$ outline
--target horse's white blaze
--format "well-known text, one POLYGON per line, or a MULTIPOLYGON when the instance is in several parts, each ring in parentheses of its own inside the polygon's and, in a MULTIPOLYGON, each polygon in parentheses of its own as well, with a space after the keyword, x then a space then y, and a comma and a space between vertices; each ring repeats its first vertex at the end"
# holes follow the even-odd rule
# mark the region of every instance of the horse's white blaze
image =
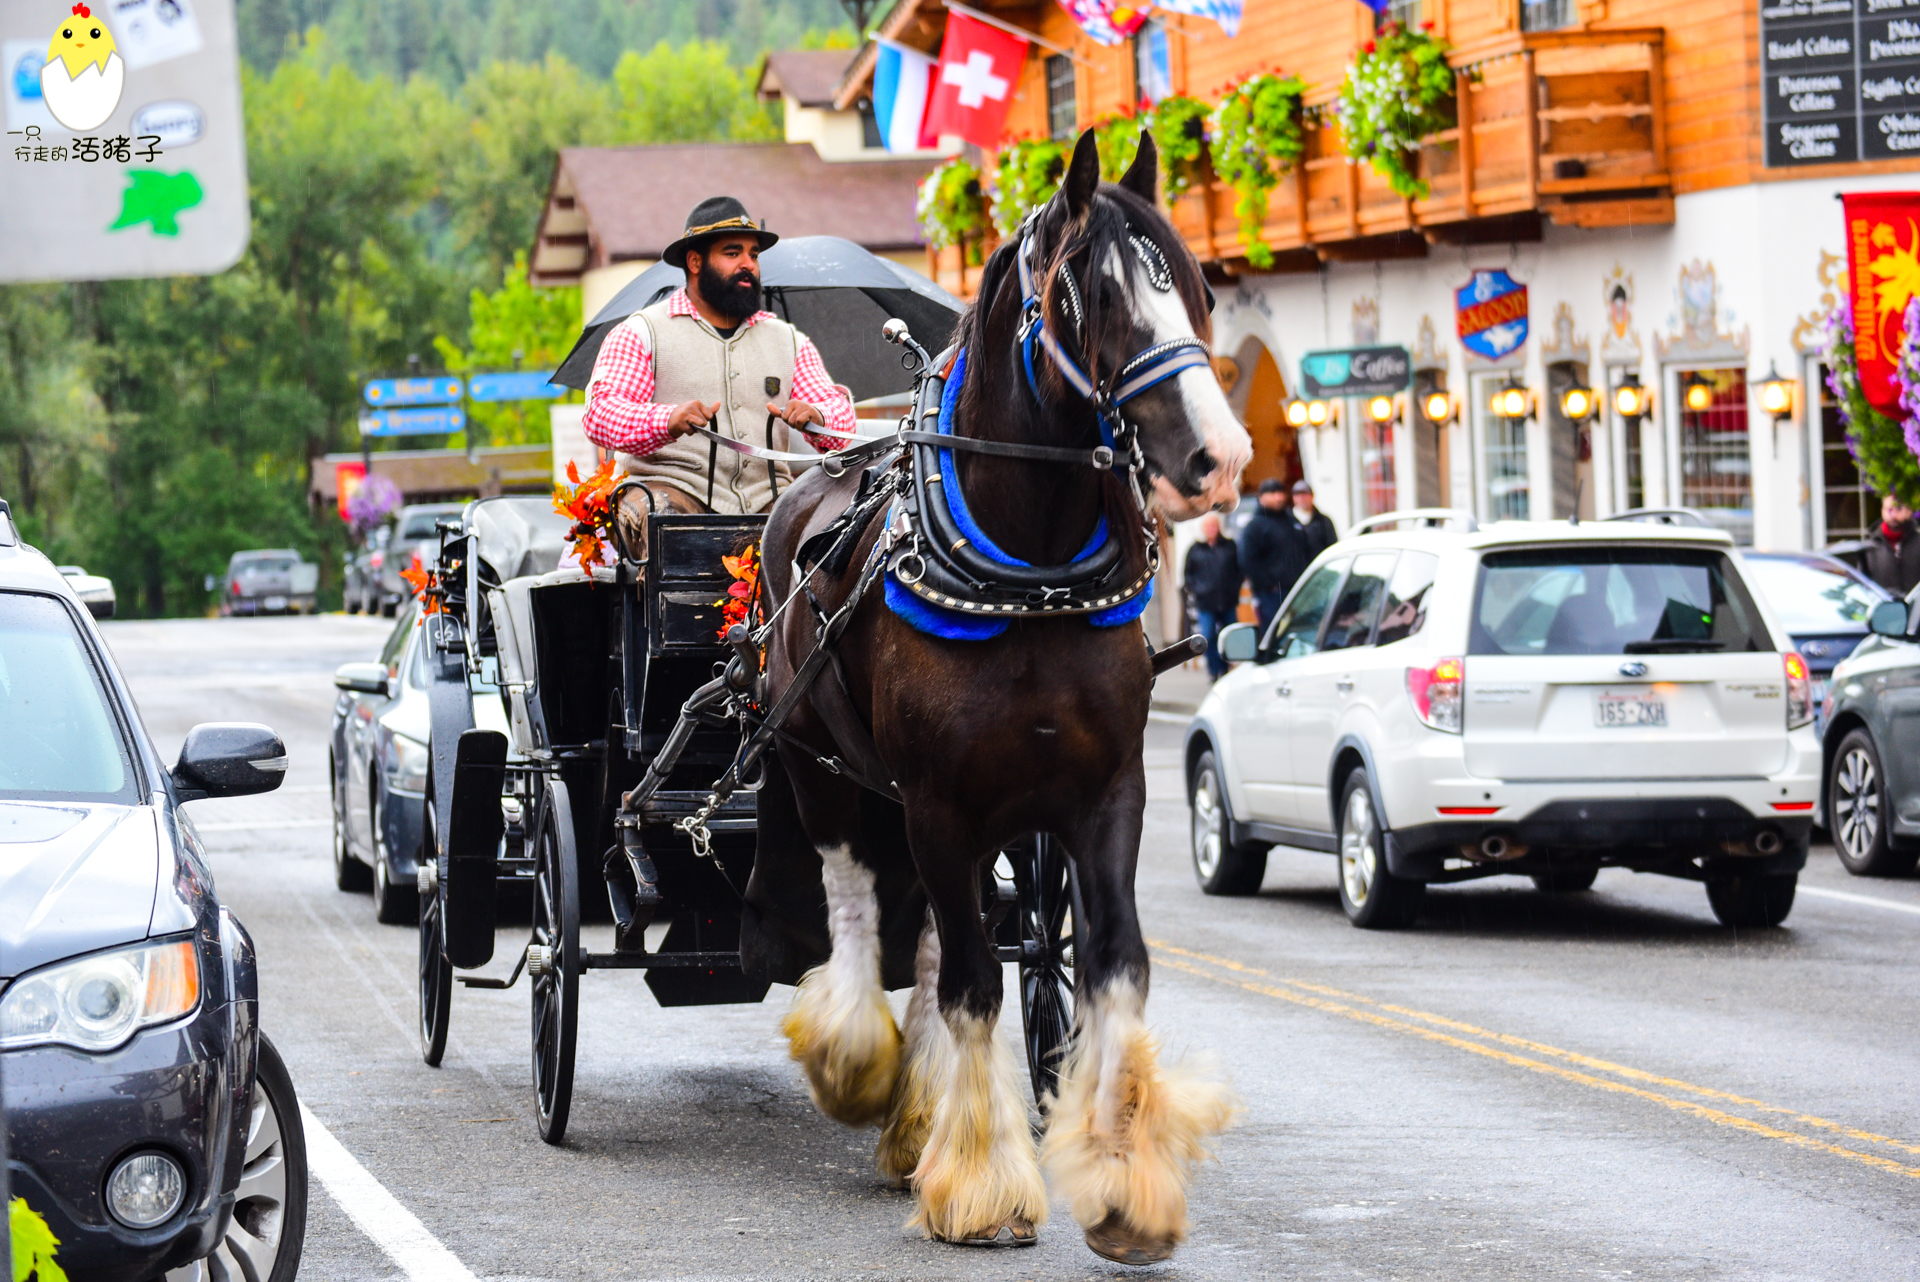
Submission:
POLYGON ((918 1206, 909 1223, 935 1238, 950 1241, 995 1237, 1004 1225, 1040 1226, 1047 1217, 1046 1193, 1011 1050, 995 1033, 997 1021, 954 1011, 945 1015, 945 1036, 929 1038, 936 1101, 924 1149, 911 1179, 918 1206))
MULTIPOLYGON (((1156 481, 1155 489, 1163 509, 1175 520, 1189 519, 1210 510, 1231 508, 1239 499, 1239 478, 1252 456, 1251 441, 1210 369, 1187 369, 1173 378, 1183 415, 1216 464, 1197 496, 1185 496, 1163 477, 1156 481)), ((1118 246, 1110 248, 1106 272, 1123 281, 1140 317, 1149 324, 1152 344, 1197 336, 1178 292, 1154 289, 1137 265, 1129 261, 1131 251, 1118 246)))
POLYGON ((1210 1140, 1230 1123, 1238 1107, 1232 1092, 1207 1062, 1161 1066, 1156 1041, 1144 1025, 1142 992, 1132 982, 1118 981, 1086 997, 1078 1012, 1079 1028, 1064 1064, 1043 1147, 1043 1159, 1056 1189, 1066 1196, 1078 1223, 1090 1228, 1115 1213, 1143 1237, 1169 1243, 1183 1240, 1187 1231, 1186 1192, 1194 1164, 1210 1154, 1210 1140))
POLYGON ((850 1125, 874 1124, 885 1118, 899 1065, 901 1036, 887 1004, 880 976, 880 915, 873 872, 856 861, 847 845, 820 849, 828 905, 831 952, 828 962, 802 977, 793 1008, 783 1023, 793 1058, 805 1067, 814 1101, 827 1115, 850 1125))
POLYGON ((938 982, 941 954, 937 929, 929 909, 916 954, 915 981, 903 1024, 904 1045, 901 1066, 883 1133, 876 1151, 876 1164, 882 1174, 903 1185, 921 1160, 939 1092, 945 1087, 941 1074, 951 1066, 952 1050, 948 1030, 938 1008, 938 982))

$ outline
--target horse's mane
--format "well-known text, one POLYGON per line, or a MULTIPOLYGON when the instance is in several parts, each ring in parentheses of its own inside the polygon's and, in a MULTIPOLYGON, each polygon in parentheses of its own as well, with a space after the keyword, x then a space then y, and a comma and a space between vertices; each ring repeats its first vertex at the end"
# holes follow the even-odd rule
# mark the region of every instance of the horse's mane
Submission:
MULTIPOLYGON (((1093 280, 1110 249, 1118 249, 1126 266, 1127 298, 1144 278, 1127 238, 1136 234, 1151 240, 1167 264, 1197 336, 1210 343, 1209 292, 1194 256, 1156 206, 1126 186, 1102 182, 1081 219, 1071 221, 1061 198, 1050 202, 1033 227, 1040 251, 1033 269, 1043 288, 1043 313, 1071 351, 1076 349, 1096 383, 1113 372, 1100 367, 1101 353, 1131 322, 1127 308, 1105 308, 1093 280), (1072 263, 1085 324, 1075 337, 1060 268, 1072 263)), ((1010 391, 1035 409, 1031 417, 1078 425, 1074 443, 1096 443, 1093 410, 1069 388, 1051 360, 1036 358, 1036 374, 1045 406, 1033 405, 1014 341, 1021 307, 1017 265, 1019 236, 1004 241, 987 260, 975 298, 956 325, 956 334, 969 355, 965 384, 960 390, 955 417, 963 423, 980 425, 1005 421, 1010 391)), ((1110 531, 1129 530, 1140 519, 1118 471, 1102 476, 1103 506, 1110 531)), ((1144 566, 1144 552, 1129 538, 1131 573, 1144 566)))

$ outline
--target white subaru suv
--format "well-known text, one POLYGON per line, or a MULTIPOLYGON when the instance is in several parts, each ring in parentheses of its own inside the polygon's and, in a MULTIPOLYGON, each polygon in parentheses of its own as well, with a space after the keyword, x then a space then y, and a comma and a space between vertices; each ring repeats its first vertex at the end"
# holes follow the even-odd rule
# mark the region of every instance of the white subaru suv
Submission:
POLYGON ((1195 871, 1205 892, 1244 895, 1258 890, 1271 845, 1337 853, 1342 903, 1355 926, 1393 929, 1413 922, 1428 884, 1519 873, 1552 893, 1588 890, 1603 865, 1701 880, 1716 918, 1732 927, 1776 926, 1787 917, 1806 856, 1822 765, 1807 667, 1747 581, 1739 555, 1721 531, 1625 522, 1501 522, 1480 528, 1468 513, 1426 509, 1371 518, 1311 564, 1263 635, 1244 623, 1222 631, 1220 648, 1237 665, 1210 690, 1187 731, 1185 758, 1195 871))

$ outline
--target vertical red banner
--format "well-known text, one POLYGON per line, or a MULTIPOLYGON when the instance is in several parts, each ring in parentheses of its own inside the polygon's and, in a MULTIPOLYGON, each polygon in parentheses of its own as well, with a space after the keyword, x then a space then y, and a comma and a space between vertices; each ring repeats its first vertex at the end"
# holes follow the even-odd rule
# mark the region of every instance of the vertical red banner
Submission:
POLYGON ((348 505, 351 497, 365 479, 366 467, 364 461, 336 462, 337 507, 342 522, 351 522, 348 505))
POLYGON ((1871 406, 1890 415, 1900 415, 1900 387, 1894 374, 1904 339, 1904 318, 1908 303, 1920 290, 1920 192, 1845 194, 1843 198, 1856 355, 1863 394, 1871 406))

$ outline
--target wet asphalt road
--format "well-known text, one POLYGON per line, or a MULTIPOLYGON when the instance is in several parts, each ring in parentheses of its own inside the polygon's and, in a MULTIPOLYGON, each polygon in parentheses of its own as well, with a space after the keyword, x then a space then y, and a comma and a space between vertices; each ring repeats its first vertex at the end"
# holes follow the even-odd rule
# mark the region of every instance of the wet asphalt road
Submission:
MULTIPOLYGON (((925 1243, 903 1228, 910 1206, 872 1174, 872 1140, 817 1115, 776 1031, 791 990, 775 988, 763 1005, 661 1010, 636 974, 587 975, 573 1118, 564 1148, 542 1145, 532 1125, 527 992, 456 991, 445 1067, 425 1068, 416 1049, 413 930, 376 925, 368 897, 334 891, 328 859, 326 736, 335 664, 376 655, 386 621, 329 617, 107 624, 105 632, 165 753, 199 720, 265 720, 285 736, 293 765, 280 793, 193 805, 223 896, 255 935, 262 967, 262 1016, 309 1107, 362 1164, 478 1277, 495 1279, 788 1278, 1499 1278, 1528 1276, 1819 1279, 1920 1277, 1920 965, 1920 882, 1852 880, 1819 848, 1785 929, 1739 935, 1716 926, 1699 885, 1609 870, 1591 894, 1553 899, 1506 879, 1435 890, 1416 928, 1396 935, 1353 930, 1341 915, 1329 856, 1276 853, 1257 899, 1204 898, 1189 873, 1176 725, 1156 720, 1148 737, 1150 802, 1138 892, 1156 963, 1149 1015, 1171 1049, 1217 1054, 1246 1102, 1246 1115, 1196 1181, 1193 1238, 1170 1265, 1137 1272, 1097 1260, 1058 1203, 1037 1249, 984 1254, 925 1243)), ((316 1187, 301 1277, 331 1280, 408 1277, 316 1187)), ((504 974, 523 940, 505 930, 492 970, 504 974)))

